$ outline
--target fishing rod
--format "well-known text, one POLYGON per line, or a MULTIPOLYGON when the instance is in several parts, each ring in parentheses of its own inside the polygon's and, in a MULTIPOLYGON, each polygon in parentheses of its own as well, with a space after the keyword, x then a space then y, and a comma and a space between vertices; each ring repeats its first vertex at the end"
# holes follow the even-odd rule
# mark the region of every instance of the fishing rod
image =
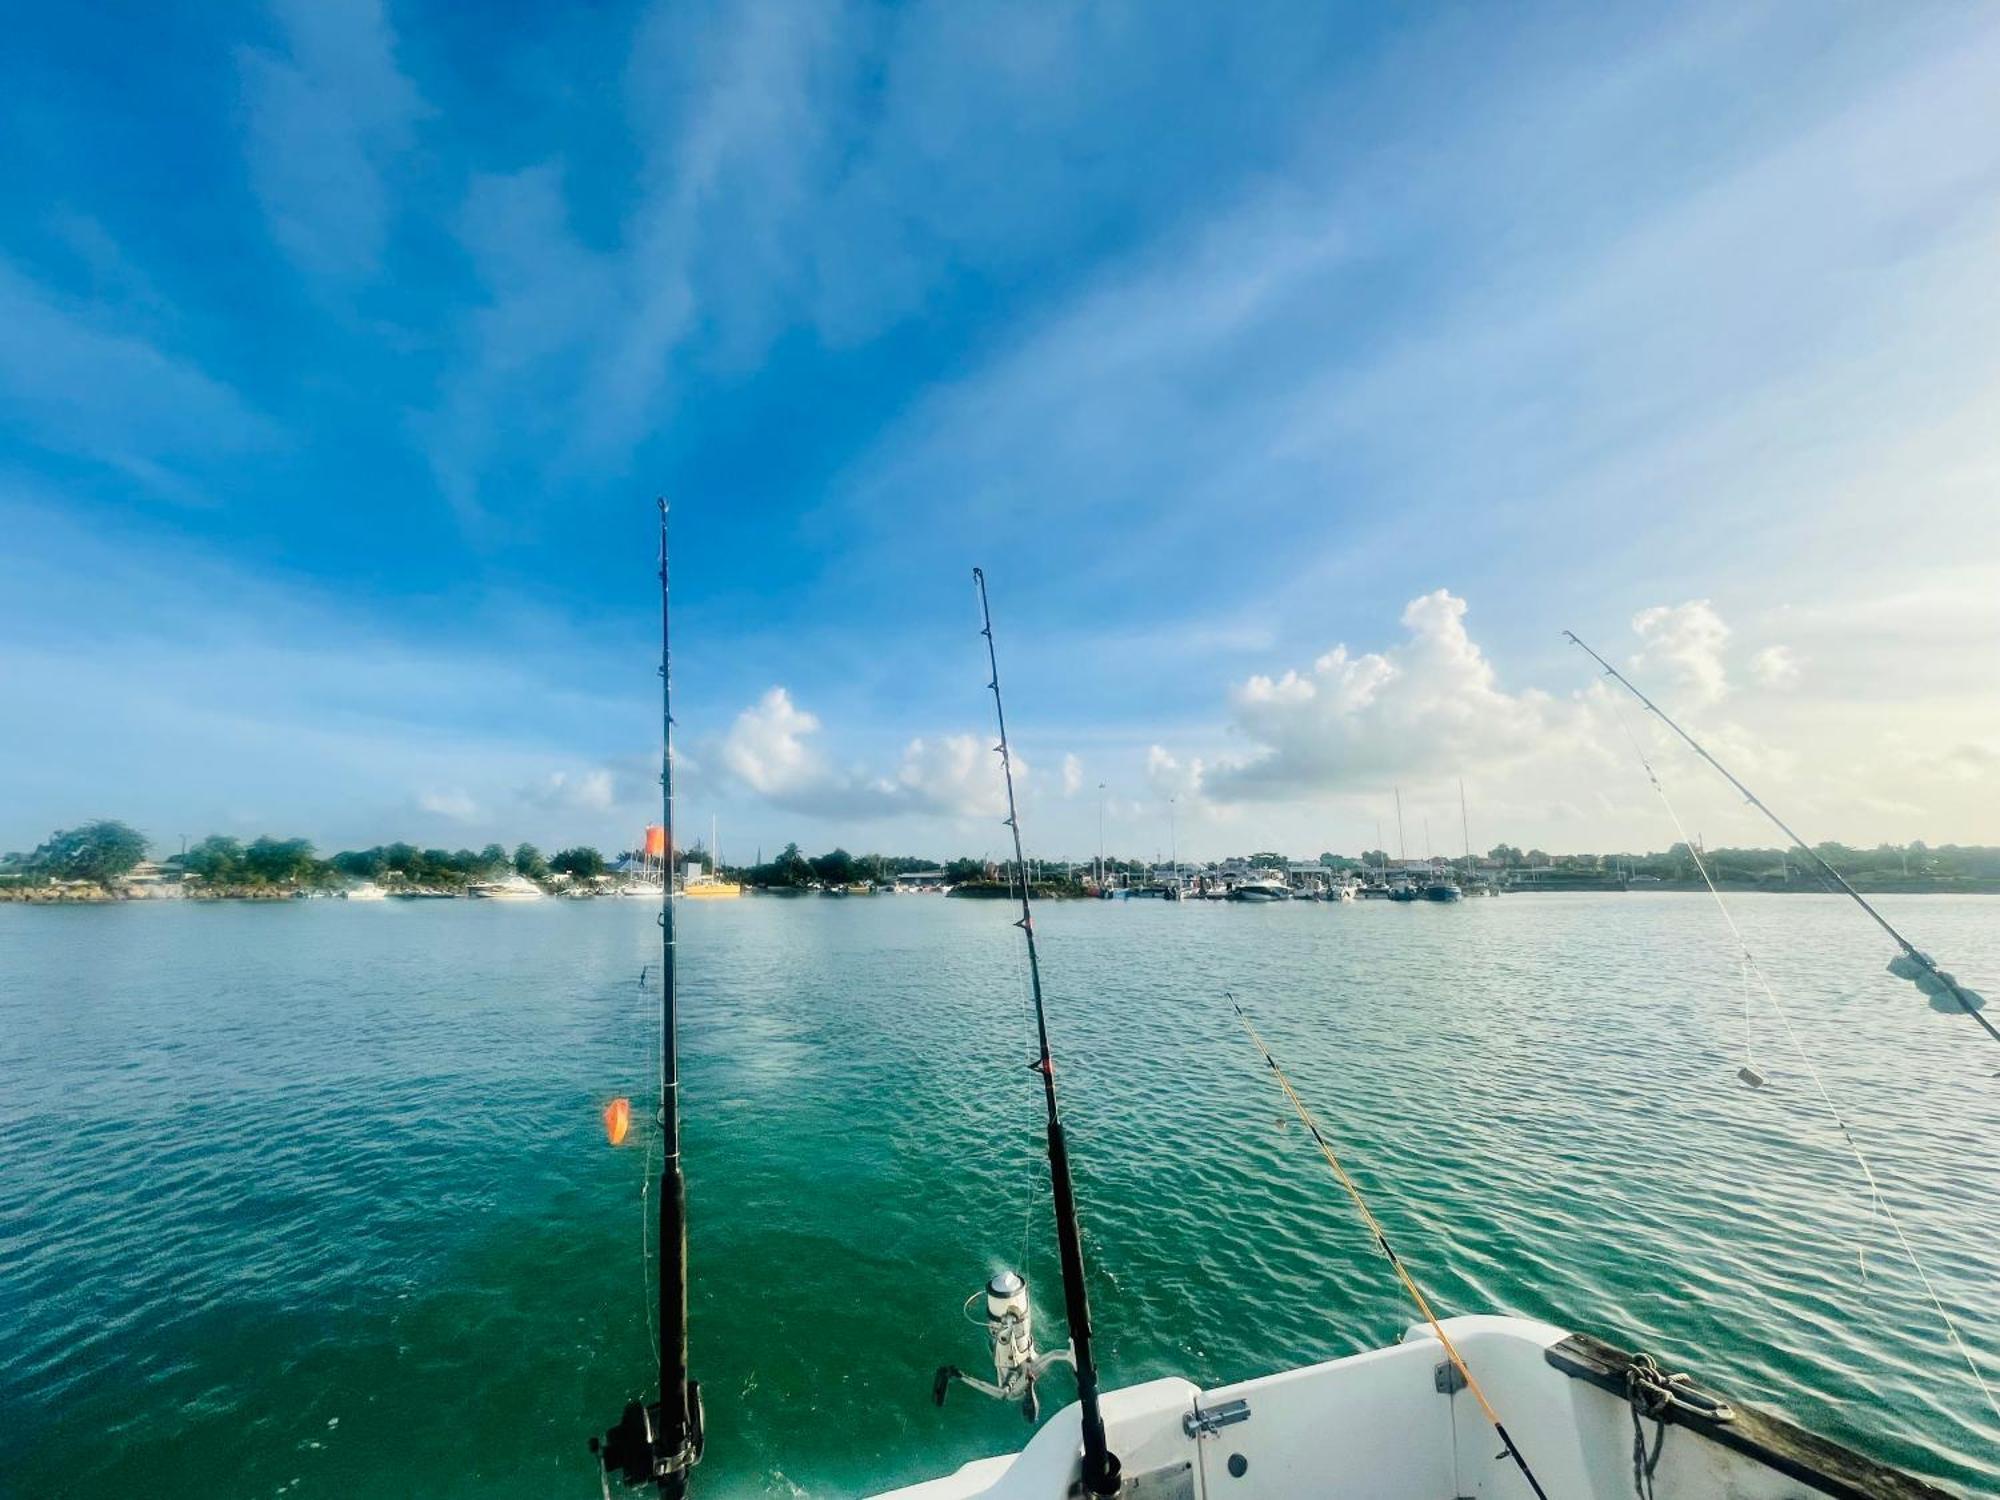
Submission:
POLYGON ((662 1043, 659 1117, 664 1155, 658 1189, 659 1272, 658 1293, 660 1400, 649 1405, 640 1399, 627 1404, 617 1425, 591 1444, 606 1474, 619 1475, 628 1486, 652 1483, 666 1500, 679 1500, 686 1492, 690 1470, 702 1459, 704 1426, 699 1384, 688 1378, 686 1192, 680 1152, 676 938, 671 878, 674 816, 667 501, 658 501, 662 712, 661 775, 664 850, 661 911, 658 918, 661 940, 662 1043))
POLYGON ((1373 1238, 1446 1353, 1447 1358, 1470 1391, 1503 1444, 1505 1450, 1539 1500, 1548 1500, 1543 1488, 1419 1286, 1386 1237, 1386 1233, 1325 1136, 1318 1123, 1232 992, 1224 991, 1238 1019, 1269 1068, 1340 1184, 1347 1192, 1373 1238))
MULTIPOLYGON (((1099 1378, 1092 1347, 1092 1329, 1081 1240, 1063 1122, 1060 1114, 1023 849, 985 576, 976 566, 972 573, 979 594, 983 635, 987 643, 999 741, 994 750, 1000 756, 1017 869, 1021 877, 1021 915, 1016 924, 1025 934, 1032 996, 1038 1033, 1039 1055, 1033 1068, 1041 1074, 1045 1101, 1047 1141, 1066 1313, 1081 1408, 1083 1452, 1082 1474, 1085 1491, 1094 1496, 1114 1496, 1120 1489, 1121 1462, 1110 1450, 1099 1399, 1099 1378)), ((1001 1277, 988 1289, 990 1311, 1001 1277)), ((944 1372, 940 1372, 939 1393, 943 1388, 944 1372)))
POLYGON ((1564 630, 1564 636, 1596 662, 1727 781, 1812 861, 1827 882, 1854 901, 1901 949, 1901 961, 1891 960, 1890 973, 1915 984, 1934 999, 1946 995, 1998 1042, 2000 1030, 1982 1013, 1983 998, 1959 984, 1953 975, 1939 968, 1931 957, 1914 946, 1823 857, 1786 824, 1778 815, 1695 739, 1603 657, 1571 631, 1564 630))

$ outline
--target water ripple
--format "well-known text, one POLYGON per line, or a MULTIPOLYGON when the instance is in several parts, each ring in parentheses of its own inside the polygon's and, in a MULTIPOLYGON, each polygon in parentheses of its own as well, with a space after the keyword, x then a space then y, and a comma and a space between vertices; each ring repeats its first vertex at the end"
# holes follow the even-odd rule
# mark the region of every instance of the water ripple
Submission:
MULTIPOLYGON (((625 1151, 605 1148, 596 1116, 605 1098, 652 1088, 651 912, 626 903, 0 911, 0 1318, 14 1333, 0 1386, 0 1469, 31 1494, 594 1494, 582 1439, 642 1383, 651 1352, 638 1254, 646 1119, 625 1151)), ((1233 987, 1322 1119, 1400 1250, 1446 1311, 1513 1310, 1633 1343, 1919 1472, 1978 1493, 2000 1488, 2000 1438, 1778 1027, 1765 1018, 1750 1038, 1771 1086, 1751 1093, 1732 1080, 1745 1040, 1737 971, 1701 899, 1661 896, 1522 896, 1452 908, 1097 904, 1050 908, 1038 918, 1108 1378, 1228 1380, 1393 1339, 1412 1314, 1219 994, 1233 987)), ((938 1414, 926 1399, 933 1365, 981 1357, 958 1304, 996 1266, 1026 1260, 1049 1343, 1060 1341, 1060 1309, 1018 936, 995 906, 910 898, 691 907, 683 919, 695 1363, 710 1392, 712 1483, 776 1495, 839 1493, 922 1476, 1020 1442, 1018 1415, 969 1401, 938 1414)), ((2000 1181, 1967 1144, 1993 1139, 2000 1116, 1979 1042, 1883 976, 1875 937, 1836 902, 1791 897, 1740 902, 1739 916, 1979 1358, 2000 1370, 2000 1181)), ((1915 897, 1892 904, 1963 974, 2000 974, 1991 902, 1915 897)))

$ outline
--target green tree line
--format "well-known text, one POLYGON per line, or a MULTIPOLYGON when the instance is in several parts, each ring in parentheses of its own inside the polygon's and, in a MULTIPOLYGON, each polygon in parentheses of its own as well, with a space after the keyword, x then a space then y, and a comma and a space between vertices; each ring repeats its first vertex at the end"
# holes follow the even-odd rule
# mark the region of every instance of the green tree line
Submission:
MULTIPOLYGON (((588 844, 566 847, 547 857, 532 844, 449 850, 400 842, 321 856, 308 838, 263 836, 247 842, 228 835, 211 835, 161 862, 168 875, 195 876, 209 886, 315 887, 370 880, 449 888, 516 874, 539 882, 555 875, 594 880, 610 868, 605 854, 588 844)), ((1694 849, 1683 843, 1649 853, 1559 854, 1501 843, 1488 850, 1484 863, 1509 871, 1549 870, 1581 880, 1617 875, 1698 881, 1697 856, 1715 880, 1734 884, 1813 880, 1813 867, 1804 850, 1769 847, 1694 849)), ((26 885, 58 880, 115 885, 139 867, 152 845, 128 823, 106 819, 56 831, 30 852, 0 855, 0 881, 26 885)), ((952 883, 1006 876, 1007 865, 964 856, 949 860, 909 855, 853 854, 841 847, 811 857, 790 842, 773 860, 721 872, 752 885, 779 889, 886 881, 915 870, 941 869, 952 883)), ((1813 849, 1845 878, 1884 881, 2000 880, 2000 847, 1918 842, 1861 848, 1830 842, 1813 849)), ((1323 852, 1320 864, 1341 869, 1392 863, 1385 851, 1366 850, 1357 858, 1323 852)), ((1105 860, 1108 872, 1144 877, 1152 863, 1130 857, 1105 860)), ((1270 850, 1246 856, 1252 866, 1282 869, 1287 859, 1270 850)), ((1038 881, 1064 880, 1062 862, 1038 863, 1038 881)), ((1182 861, 1189 873, 1214 868, 1216 862, 1182 861)), ((1078 880, 1095 870, 1094 859, 1073 866, 1078 880)), ((686 853, 700 859, 699 844, 686 853)))

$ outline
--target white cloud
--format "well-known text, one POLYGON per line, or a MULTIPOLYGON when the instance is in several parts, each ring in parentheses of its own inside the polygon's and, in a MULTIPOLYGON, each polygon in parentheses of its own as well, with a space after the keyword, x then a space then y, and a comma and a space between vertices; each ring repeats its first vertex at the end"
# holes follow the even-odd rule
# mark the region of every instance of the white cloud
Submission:
POLYGON ((1191 757, 1184 762, 1156 743, 1148 748, 1146 758, 1146 773, 1148 784, 1159 799, 1177 799, 1193 806, 1203 793, 1204 763, 1199 757, 1191 757))
POLYGON ((350 275, 374 270, 388 233, 389 199, 382 177, 386 167, 407 150, 424 103, 394 61, 395 38, 379 0, 276 0, 272 7, 289 55, 256 48, 243 48, 237 59, 249 111, 248 157, 252 184, 277 243, 301 266, 322 274, 350 275))
POLYGON ((596 768, 580 772, 558 771, 551 772, 522 791, 521 800, 535 806, 559 811, 609 812, 618 802, 618 788, 613 772, 607 768, 596 768))
POLYGON ((740 712, 721 744, 721 762, 726 771, 752 791, 780 802, 823 789, 833 774, 809 740, 821 727, 817 717, 796 707, 785 688, 775 685, 755 705, 740 712))
MULTIPOLYGON (((999 818, 1005 816, 1005 792, 998 758, 989 741, 971 734, 912 740, 906 748, 892 785, 877 787, 899 810, 964 818, 988 817, 999 818)), ((1017 750, 1012 757, 1017 793, 1023 788, 1031 772, 1017 750)))
POLYGON ((1706 598, 1674 606, 1656 606, 1640 611, 1631 621, 1634 632, 1641 638, 1642 649, 1630 659, 1634 672, 1657 668, 1666 672, 1694 704, 1712 704, 1729 691, 1723 655, 1732 633, 1706 598))
POLYGON ((1074 753, 1065 755, 1062 764, 1062 794, 1065 798, 1074 797, 1082 788, 1084 775, 1081 761, 1074 753))
POLYGON ((1751 673, 1761 685, 1772 688, 1790 688, 1798 682, 1800 667, 1797 656, 1788 646, 1772 645, 1759 651, 1751 660, 1751 673))
POLYGON ((1236 728, 1258 747, 1251 757, 1217 764, 1201 780, 1206 794, 1220 801, 1274 801, 1335 792, 1378 788, 1388 779, 1515 760, 1558 743, 1572 733, 1573 712, 1538 691, 1510 694, 1499 686, 1493 667, 1465 630, 1466 602, 1441 589, 1411 601, 1401 616, 1409 638, 1384 652, 1355 655, 1339 644, 1302 672, 1252 676, 1232 695, 1236 728))
MULTIPOLYGON (((796 704, 786 689, 777 685, 737 715, 719 747, 719 761, 727 776, 775 805, 816 816, 860 818, 926 815, 964 819, 1005 815, 1004 787, 997 755, 988 741, 968 733, 910 739, 895 769, 885 774, 835 767, 817 743, 822 721, 796 704)), ((1017 790, 1027 782, 1030 770, 1017 751, 1013 763, 1017 790)))
POLYGON ((234 389, 214 379, 192 363, 116 326, 99 306, 59 299, 0 259, 0 393, 36 439, 45 445, 114 465, 158 487, 179 488, 167 466, 222 454, 237 454, 270 441, 274 430, 234 389))

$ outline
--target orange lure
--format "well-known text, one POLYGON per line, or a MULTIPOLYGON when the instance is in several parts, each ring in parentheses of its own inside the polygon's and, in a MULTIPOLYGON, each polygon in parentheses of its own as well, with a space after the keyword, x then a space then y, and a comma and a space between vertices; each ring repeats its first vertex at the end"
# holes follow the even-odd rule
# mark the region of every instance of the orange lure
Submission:
POLYGON ((614 1100, 604 1109, 603 1116, 609 1142, 614 1147, 621 1144, 629 1132, 631 1112, 629 1099, 621 1097, 614 1100))

